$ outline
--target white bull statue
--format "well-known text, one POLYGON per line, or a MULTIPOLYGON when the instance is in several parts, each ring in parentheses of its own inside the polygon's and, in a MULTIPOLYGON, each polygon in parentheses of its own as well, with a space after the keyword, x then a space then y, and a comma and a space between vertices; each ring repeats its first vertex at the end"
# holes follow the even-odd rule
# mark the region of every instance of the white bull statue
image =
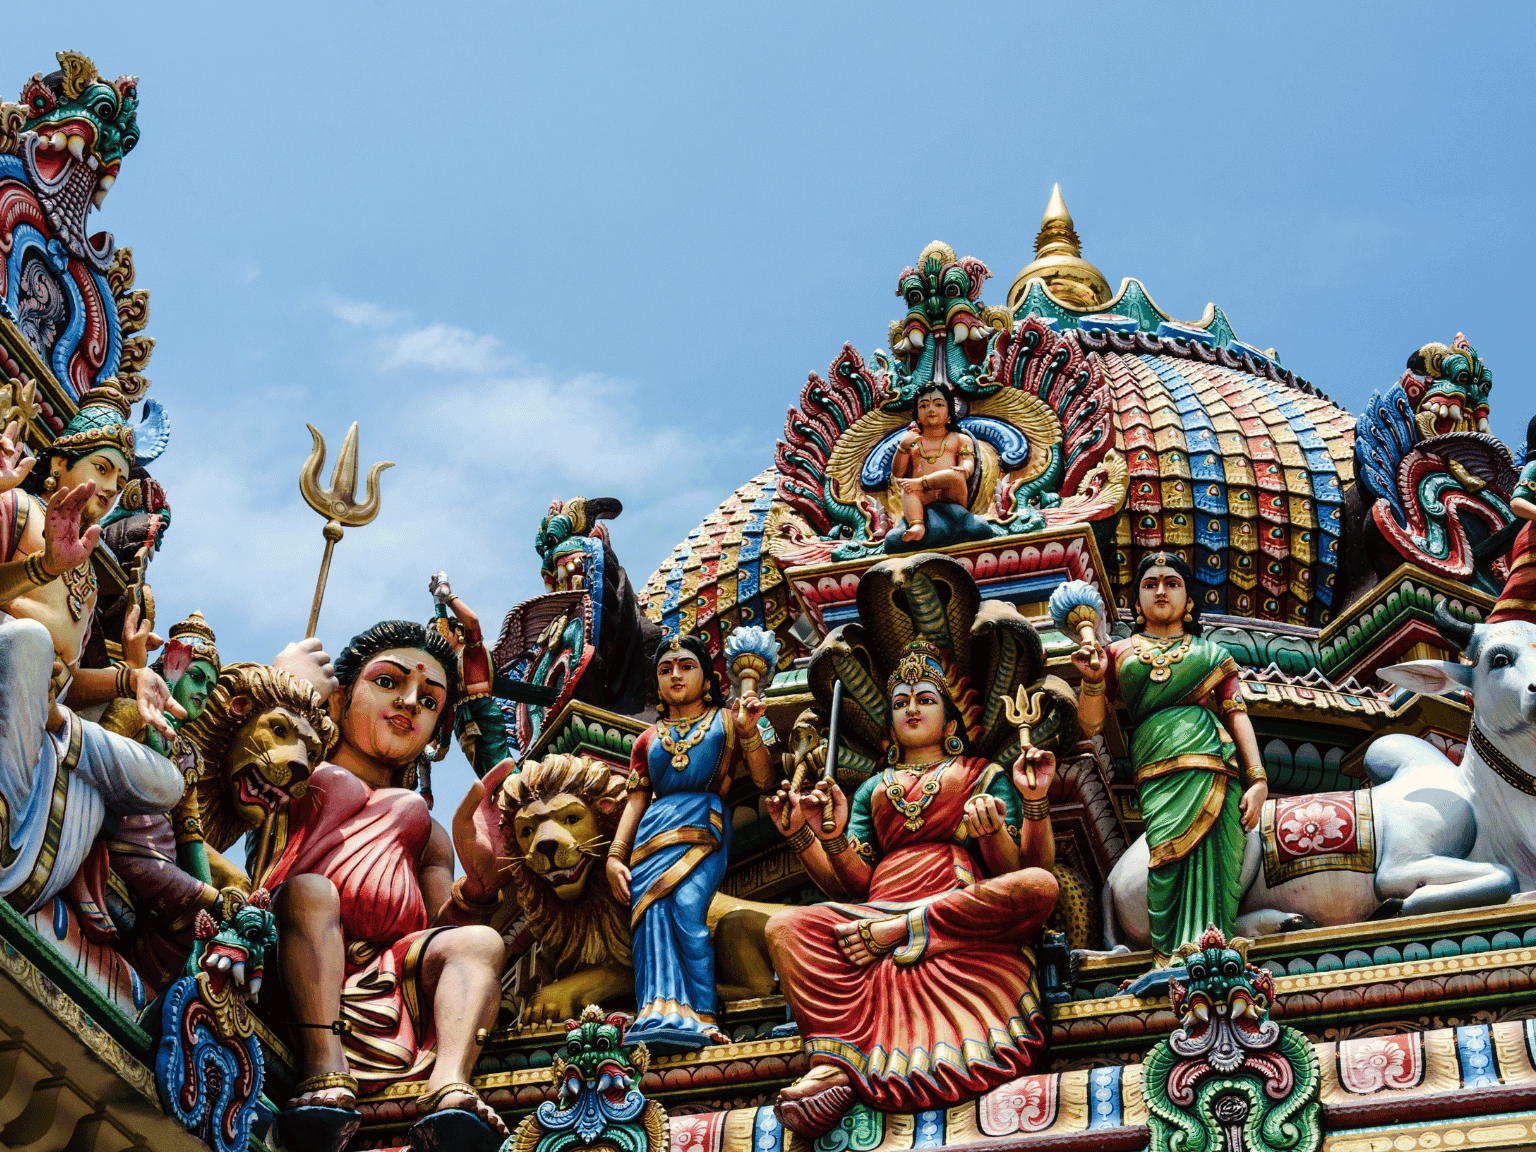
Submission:
MULTIPOLYGON (((1430 913, 1504 903, 1518 893, 1536 891, 1536 624, 1516 620, 1470 626, 1452 618, 1441 603, 1434 610, 1441 631, 1473 662, 1469 665, 1424 659, 1382 669, 1382 678, 1426 695, 1466 689, 1473 695, 1473 718, 1465 755, 1459 766, 1425 740, 1397 733, 1376 739, 1363 762, 1373 787, 1361 791, 1269 800, 1259 827, 1247 835, 1237 932, 1249 936, 1311 926, 1334 926, 1389 915, 1430 913)), ((1113 949, 1150 947, 1147 907, 1148 846, 1143 835, 1115 863, 1104 892, 1106 938, 1113 949)))

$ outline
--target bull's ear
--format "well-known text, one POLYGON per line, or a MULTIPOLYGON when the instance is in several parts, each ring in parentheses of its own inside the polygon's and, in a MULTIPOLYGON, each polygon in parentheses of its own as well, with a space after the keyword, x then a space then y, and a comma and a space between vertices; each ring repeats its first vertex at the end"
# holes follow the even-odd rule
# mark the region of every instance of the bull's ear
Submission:
POLYGON ((1378 675, 1388 682, 1425 695, 1436 695, 1450 691, 1472 689, 1475 669, 1470 666, 1442 661, 1428 660, 1416 660, 1379 669, 1378 675))

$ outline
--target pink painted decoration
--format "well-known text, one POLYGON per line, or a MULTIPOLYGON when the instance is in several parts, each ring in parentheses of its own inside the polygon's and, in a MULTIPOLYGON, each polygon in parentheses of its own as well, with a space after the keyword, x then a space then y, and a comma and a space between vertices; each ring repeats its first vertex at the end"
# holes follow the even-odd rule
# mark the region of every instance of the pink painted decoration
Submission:
POLYGON ((1424 1076, 1423 1038, 1421 1034, 1401 1034, 1387 1037, 1349 1039, 1340 1042, 1338 1048, 1340 1080, 1345 1089, 1354 1094, 1367 1094, 1386 1089, 1402 1090, 1418 1086, 1424 1076))
POLYGON ((1053 1074, 1040 1074, 1022 1077, 992 1090, 977 1103, 981 1129, 988 1136, 999 1137, 1013 1134, 1038 1132, 1050 1127, 1056 1118, 1059 1077, 1053 1074))
POLYGON ((168 686, 173 686, 190 666, 193 661, 194 649, 183 640, 173 639, 166 642, 165 649, 163 678, 168 686))

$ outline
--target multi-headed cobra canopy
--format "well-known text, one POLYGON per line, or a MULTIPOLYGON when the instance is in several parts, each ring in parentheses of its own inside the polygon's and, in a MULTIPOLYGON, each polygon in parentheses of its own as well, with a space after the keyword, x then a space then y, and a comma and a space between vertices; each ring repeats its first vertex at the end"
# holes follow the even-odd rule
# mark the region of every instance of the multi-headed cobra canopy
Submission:
POLYGON ((1018 754, 1018 731, 1006 714, 1003 698, 1014 699, 1020 686, 1039 697, 1041 717, 1031 732, 1034 745, 1050 749, 1069 748, 1077 739, 1076 698, 1065 682, 1053 676, 1042 676, 1045 666, 1043 643, 1031 623, 1009 602, 982 599, 973 578, 957 560, 936 552, 884 560, 870 568, 860 580, 856 597, 860 620, 834 629, 811 656, 808 683, 824 716, 830 713, 834 682, 843 682, 841 729, 843 740, 860 756, 876 761, 890 737, 890 678, 906 670, 925 678, 937 675, 959 718, 962 736, 973 752, 994 760, 1010 760, 1018 754))

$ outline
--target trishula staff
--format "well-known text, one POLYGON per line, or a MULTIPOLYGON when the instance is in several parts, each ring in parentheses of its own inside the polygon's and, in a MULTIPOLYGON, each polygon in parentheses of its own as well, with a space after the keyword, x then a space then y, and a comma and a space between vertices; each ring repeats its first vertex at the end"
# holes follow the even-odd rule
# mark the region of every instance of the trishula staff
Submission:
POLYGON ((370 468, 366 480, 367 499, 359 505, 355 499, 358 469, 358 423, 354 421, 346 435, 328 488, 321 488, 319 481, 326 457, 326 446, 323 436, 312 424, 307 426, 313 438, 313 448, 300 473, 300 491, 307 503, 318 513, 327 518, 323 533, 326 543, 305 637, 310 638, 315 635, 334 546, 342 537, 344 527, 364 527, 376 517, 380 506, 378 479, 382 471, 395 465, 388 461, 376 463, 370 468))

